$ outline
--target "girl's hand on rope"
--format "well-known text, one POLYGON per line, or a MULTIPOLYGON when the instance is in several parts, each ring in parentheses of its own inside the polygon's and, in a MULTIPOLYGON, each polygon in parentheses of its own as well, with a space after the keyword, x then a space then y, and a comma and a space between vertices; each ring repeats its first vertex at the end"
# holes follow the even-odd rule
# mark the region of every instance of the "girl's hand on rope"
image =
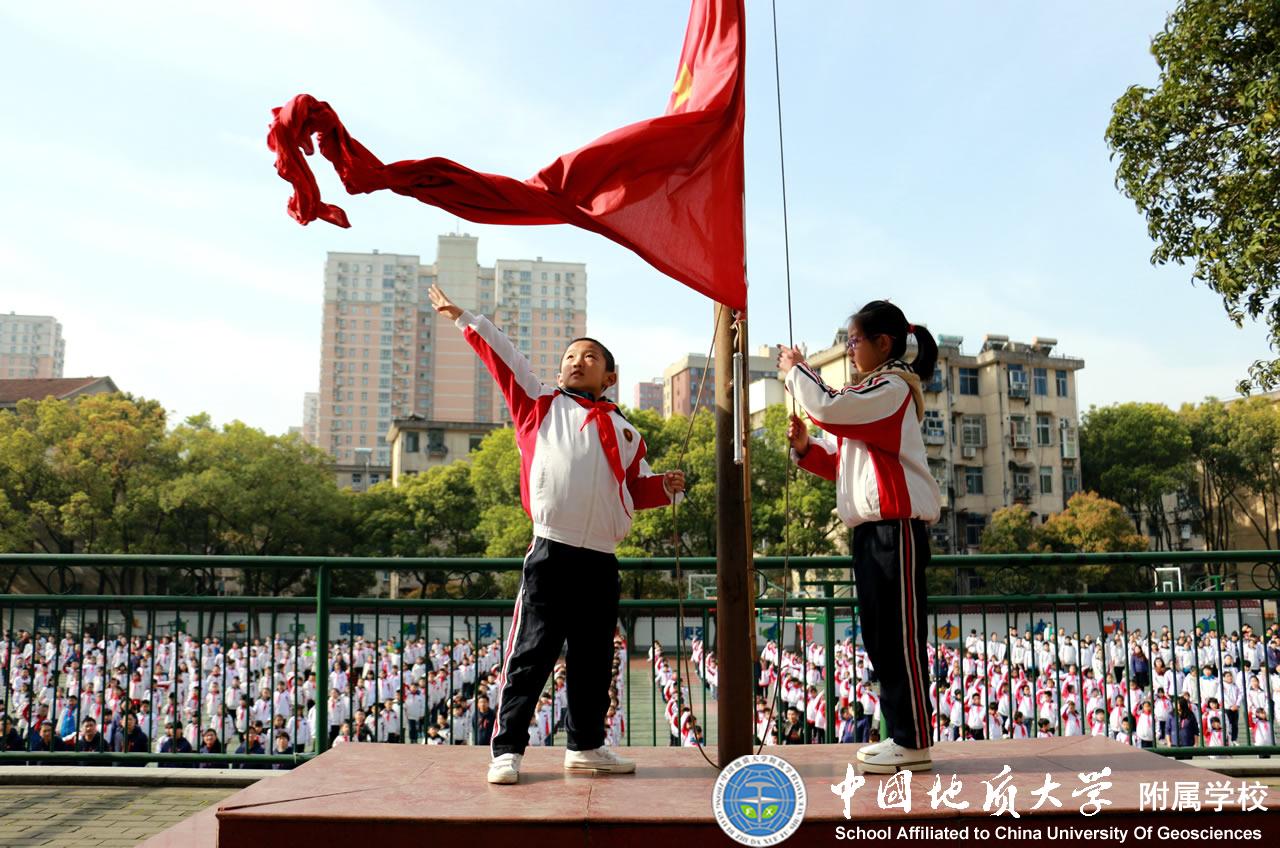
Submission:
POLYGON ((796 415, 792 413, 787 428, 787 436, 792 448, 798 456, 803 456, 808 450, 809 437, 807 425, 796 415))
POLYGON ((796 365, 801 364, 805 364, 805 359, 803 354, 799 348, 780 346, 780 350, 778 360, 778 367, 781 377, 785 380, 786 374, 796 365))
POLYGON ((443 315, 451 320, 455 320, 462 314, 463 310, 454 304, 437 284, 432 284, 428 292, 429 299, 435 311, 443 315))
POLYGON ((673 496, 678 493, 684 492, 686 486, 685 475, 682 470, 665 471, 663 475, 664 481, 664 485, 669 495, 673 496))

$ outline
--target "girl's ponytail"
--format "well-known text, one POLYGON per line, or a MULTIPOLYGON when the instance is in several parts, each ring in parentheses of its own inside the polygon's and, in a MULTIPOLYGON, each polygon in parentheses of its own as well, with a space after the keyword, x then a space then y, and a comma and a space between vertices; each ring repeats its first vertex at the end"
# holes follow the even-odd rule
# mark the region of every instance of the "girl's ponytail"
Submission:
POLYGON ((867 336, 884 335, 890 336, 893 341, 889 356, 895 359, 902 359, 906 355, 908 336, 915 335, 917 343, 917 355, 908 367, 924 382, 932 380, 938 358, 938 348, 935 339, 925 327, 910 324, 899 307, 887 301, 879 300, 870 302, 851 317, 851 322, 867 336))
POLYGON ((917 355, 910 364, 912 369, 923 382, 928 382, 932 380, 938 359, 938 347, 934 338, 926 327, 919 325, 911 325, 910 329, 917 341, 917 355))

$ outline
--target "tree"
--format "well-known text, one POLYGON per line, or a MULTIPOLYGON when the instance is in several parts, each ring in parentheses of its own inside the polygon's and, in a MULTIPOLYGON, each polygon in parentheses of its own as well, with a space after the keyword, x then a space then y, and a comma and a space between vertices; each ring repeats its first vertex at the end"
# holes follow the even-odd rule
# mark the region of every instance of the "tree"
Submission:
MULTIPOLYGON (((434 467, 401 483, 406 505, 412 515, 415 532, 422 536, 427 556, 458 557, 474 556, 482 551, 486 543, 476 534, 481 516, 472 482, 472 469, 464 459, 447 465, 434 467)), ((460 575, 443 569, 417 573, 424 595, 434 597, 485 596, 490 594, 495 582, 491 572, 469 572, 460 575)))
POLYGON ((532 523, 522 506, 520 483, 522 459, 516 444, 514 429, 502 428, 490 432, 471 454, 470 479, 478 513, 477 533, 484 546, 484 555, 491 557, 523 556, 532 538, 532 523))
POLYGON ((0 486, 13 518, 6 522, 5 543, 9 552, 73 553, 76 549, 75 540, 63 527, 60 518, 60 506, 69 499, 71 492, 66 480, 58 475, 49 460, 54 444, 75 431, 64 402, 22 400, 13 412, 0 413, 0 486))
POLYGON ((1024 505, 1017 504, 1013 506, 997 510, 992 514, 991 521, 983 531, 980 541, 980 551, 985 554, 1011 554, 1032 552, 1039 547, 1036 530, 1033 526, 1031 513, 1024 505))
POLYGON ((1228 405, 1212 398, 1197 407, 1185 406, 1181 413, 1192 440, 1192 452, 1198 467, 1198 501, 1206 540, 1211 549, 1230 548, 1233 529, 1239 522, 1251 526, 1268 547, 1279 544, 1280 524, 1280 407, 1264 398, 1242 400, 1228 405))
MULTIPOLYGON (((17 550, 41 549, 55 553, 155 553, 168 549, 167 518, 159 502, 160 489, 173 472, 177 460, 165 434, 165 412, 158 403, 121 394, 87 396, 70 402, 53 399, 21 401, 14 412, 0 416, 0 492, 12 517, 2 538, 7 548, 17 550)), ((99 593, 126 594, 153 590, 165 576, 159 569, 142 569, 135 566, 97 566, 90 569, 99 593)), ((44 591, 53 590, 44 569, 28 568, 29 577, 44 591)))
MULTIPOLYGON (((167 487, 161 501, 167 509, 189 509, 203 514, 207 527, 208 553, 259 556, 328 556, 349 545, 342 529, 350 526, 350 501, 335 485, 329 455, 292 437, 270 435, 235 420, 218 432, 202 417, 182 424, 174 432, 182 462, 182 471, 167 487)), ((280 595, 297 588, 305 569, 248 569, 243 570, 242 580, 245 593, 280 595)))
MULTIPOLYGON (((1161 72, 1157 87, 1131 86, 1115 104, 1106 136, 1114 157, 1119 156, 1116 183, 1145 216, 1155 245, 1152 264, 1194 262, 1193 278, 1220 294, 1229 317, 1238 327, 1246 316, 1267 321, 1272 349, 1280 348, 1280 170, 1275 164, 1280 160, 1280 5, 1273 0, 1182 0, 1150 46, 1161 72)), ((1280 359, 1254 362, 1241 391, 1253 384, 1268 389, 1280 383, 1280 359)))
MULTIPOLYGON (((714 446, 714 416, 702 410, 692 420, 682 415, 663 420, 650 413, 638 416, 633 420, 646 443, 648 464, 656 471, 680 469, 686 473, 686 495, 675 514, 668 508, 646 510, 635 513, 631 530, 619 547, 619 556, 674 556, 678 551, 681 556, 714 556, 716 537, 716 472, 714 446)), ((624 592, 634 597, 651 597, 644 577, 636 573, 624 577, 624 592)))
POLYGON ((1156 540, 1157 549, 1173 549, 1171 523, 1164 504, 1165 494, 1189 491, 1194 485, 1194 474, 1191 462, 1191 438, 1184 419, 1161 404, 1145 403, 1127 403, 1103 408, 1091 407, 1084 417, 1081 429, 1081 447, 1084 488, 1118 502, 1139 522, 1145 515, 1148 535, 1156 540))
MULTIPOLYGON (((1230 450, 1237 456, 1242 471, 1244 491, 1250 496, 1254 508, 1245 507, 1241 510, 1261 537, 1264 547, 1270 548, 1280 543, 1276 533, 1280 530, 1280 411, 1270 399, 1252 398, 1232 404, 1231 415, 1234 425, 1231 429, 1230 450)), ((1240 501, 1238 492, 1235 497, 1240 501)))
MULTIPOLYGON (((1051 516, 1038 530, 1043 550, 1059 553, 1106 553, 1143 551, 1147 549, 1147 539, 1138 533, 1121 505, 1091 492, 1081 492, 1072 497, 1065 511, 1051 516)), ((1084 565, 1073 569, 1075 579, 1085 588, 1101 591, 1137 591, 1145 589, 1142 571, 1129 565, 1084 565)))
POLYGON ((1092 492, 1080 492, 1073 496, 1064 511, 1050 516, 1038 530, 1040 549, 1058 553, 1105 553, 1147 551, 1147 541, 1136 529, 1121 505, 1092 492))
POLYGON ((1228 407, 1214 397, 1199 406, 1184 405, 1180 412, 1191 439, 1191 450, 1197 466, 1197 502, 1202 531, 1209 550, 1224 550, 1230 547, 1230 537, 1238 501, 1233 495, 1243 487, 1244 473, 1243 465, 1230 448, 1232 422, 1228 407))
MULTIPOLYGON (((981 539, 981 552, 991 554, 1048 553, 1105 553, 1146 550, 1146 539, 1137 532, 1121 505, 1091 492, 1081 492, 1073 497, 1063 512, 1048 517, 1042 525, 1035 525, 1032 514, 1022 505, 996 510, 981 539)), ((1104 591, 1124 591, 1142 588, 1141 574, 1130 566, 1118 565, 1059 566, 1055 565, 1021 565, 1017 566, 982 566, 974 569, 984 583, 1014 594, 1058 592, 1071 583, 1104 591)))
MULTIPOLYGON (((752 478, 752 515, 753 535, 757 549, 768 555, 783 555, 789 541, 791 555, 800 557, 832 554, 835 550, 835 538, 843 526, 835 512, 836 496, 835 483, 793 467, 790 457, 790 446, 785 434, 790 414, 787 406, 779 404, 766 408, 764 428, 751 440, 752 478), (787 508, 788 472, 790 509, 789 514, 787 508)), ((813 436, 820 432, 811 426, 813 436)))

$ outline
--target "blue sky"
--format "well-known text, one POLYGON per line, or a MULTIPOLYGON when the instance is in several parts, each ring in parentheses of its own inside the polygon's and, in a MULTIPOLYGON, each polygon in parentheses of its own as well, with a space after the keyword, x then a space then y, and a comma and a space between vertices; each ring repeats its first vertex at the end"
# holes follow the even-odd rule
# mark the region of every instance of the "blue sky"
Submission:
MULTIPOLYGON (((65 2, 0 5, 5 42, 0 93, 0 309, 58 316, 67 340, 66 375, 110 374, 122 388, 162 401, 179 418, 201 410, 278 432, 300 422, 302 397, 318 381, 324 252, 372 249, 434 257, 436 235, 456 228, 452 216, 394 194, 348 197, 322 159, 314 164, 327 198, 347 209, 354 227, 299 226, 284 213, 289 187, 276 176, 264 140, 270 108, 303 91, 332 103, 354 135, 385 160, 444 155, 479 169, 525 178, 559 155, 617 126, 662 112, 689 10, 684 0, 619 3, 555 0, 478 3, 344 3, 304 2, 190 4, 65 2)), ((1144 399, 1172 404, 1229 394, 1252 360, 1270 356, 1261 326, 1231 326, 1213 292, 1190 285, 1188 268, 1153 268, 1144 220, 1117 190, 1103 135, 1113 102, 1129 84, 1155 82, 1150 42, 1174 2, 802 2, 778 4, 796 340, 817 349, 828 344, 839 320, 867 300, 888 296, 936 333, 962 335, 972 353, 985 333, 1057 337, 1061 351, 1087 360, 1079 389, 1083 406, 1144 399)), ((479 238, 481 260, 535 257, 588 263, 588 329, 617 352, 627 401, 636 378, 660 375, 665 363, 709 344, 712 306, 605 239, 567 227, 504 228, 462 223, 479 238)), ((786 305, 770 8, 763 0, 748 0, 747 234, 753 343, 787 341, 786 305)))

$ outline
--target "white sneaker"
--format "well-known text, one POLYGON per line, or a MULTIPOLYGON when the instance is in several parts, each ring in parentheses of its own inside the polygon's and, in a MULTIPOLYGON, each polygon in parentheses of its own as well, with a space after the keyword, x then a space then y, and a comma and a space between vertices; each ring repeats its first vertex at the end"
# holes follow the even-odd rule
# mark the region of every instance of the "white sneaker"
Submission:
POLYGON ((522 754, 506 753, 492 759, 488 769, 487 782, 494 784, 514 784, 518 782, 520 765, 522 758, 522 754))
POLYGON ((888 738, 875 743, 867 744, 862 745, 856 752, 856 757, 860 762, 868 756, 875 754, 884 749, 892 743, 892 739, 888 738))
POLYGON ((564 769, 568 771, 576 771, 615 774, 635 773, 635 761, 623 758, 606 746, 602 746, 592 750, 580 751, 566 750, 564 762, 564 769))
POLYGON ((932 764, 930 748, 912 749, 903 747, 890 740, 889 744, 876 752, 860 759, 863 772, 890 774, 905 769, 929 768, 932 764))

